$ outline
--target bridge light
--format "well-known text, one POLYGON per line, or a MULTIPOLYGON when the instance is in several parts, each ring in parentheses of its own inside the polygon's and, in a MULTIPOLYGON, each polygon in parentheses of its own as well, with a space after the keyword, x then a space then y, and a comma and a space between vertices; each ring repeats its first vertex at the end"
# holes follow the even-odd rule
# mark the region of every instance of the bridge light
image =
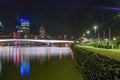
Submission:
POLYGON ((2 64, 0 60, 0 75, 2 71, 2 64))
POLYGON ((74 53, 72 51, 71 56, 71 58, 74 59, 74 53))
POLYGON ((61 61, 62 58, 62 54, 60 50, 59 58, 61 61))
POLYGON ((17 60, 16 49, 15 47, 14 50, 14 56, 13 54, 14 60, 14 64, 16 64, 17 60))
POLYGON ((50 53, 50 52, 48 52, 48 60, 50 60, 50 56, 51 58, 50 53))
POLYGON ((44 53, 44 61, 46 61, 46 57, 47 57, 46 53, 44 53))

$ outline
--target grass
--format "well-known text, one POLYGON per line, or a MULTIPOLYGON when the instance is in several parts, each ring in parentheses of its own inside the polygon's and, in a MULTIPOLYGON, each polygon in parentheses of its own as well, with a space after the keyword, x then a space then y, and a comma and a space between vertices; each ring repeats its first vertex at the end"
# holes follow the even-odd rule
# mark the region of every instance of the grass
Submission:
POLYGON ((85 49, 89 51, 95 52, 108 57, 119 60, 120 62, 120 49, 106 49, 98 48, 87 46, 76 45, 76 47, 79 47, 85 49))
POLYGON ((41 63, 37 61, 32 61, 30 62, 30 66, 31 70, 30 71, 30 76, 24 76, 26 77, 21 78, 19 74, 19 70, 18 65, 14 65, 13 63, 3 63, 3 67, 2 74, 0 76, 0 80, 83 80, 83 78, 82 73, 81 75, 78 71, 77 73, 77 70, 75 66, 75 61, 70 58, 71 57, 67 57, 61 60, 57 59, 52 59, 49 61, 45 61, 42 63, 41 63))

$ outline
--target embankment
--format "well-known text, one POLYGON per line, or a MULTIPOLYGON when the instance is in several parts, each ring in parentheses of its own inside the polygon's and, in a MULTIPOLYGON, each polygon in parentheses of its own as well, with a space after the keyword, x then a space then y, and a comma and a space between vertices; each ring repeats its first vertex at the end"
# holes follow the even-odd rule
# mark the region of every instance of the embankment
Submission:
POLYGON ((82 71, 83 76, 84 74, 84 79, 87 80, 120 80, 120 61, 106 56, 102 55, 98 53, 87 50, 83 48, 79 47, 75 45, 72 45, 71 47, 74 53, 75 53, 77 64, 78 66, 76 67, 80 70, 78 71, 82 71))

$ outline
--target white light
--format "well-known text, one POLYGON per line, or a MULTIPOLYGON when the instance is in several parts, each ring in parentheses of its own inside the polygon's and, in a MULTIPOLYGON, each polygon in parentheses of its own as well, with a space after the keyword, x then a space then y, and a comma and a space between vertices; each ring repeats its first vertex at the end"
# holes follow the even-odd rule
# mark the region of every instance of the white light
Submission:
POLYGON ((22 32, 23 32, 23 30, 19 31, 22 32))
MULTIPOLYGON (((22 61, 23 59, 22 60, 23 56, 27 55, 29 58, 31 55, 31 58, 35 56, 38 56, 38 54, 42 56, 44 56, 44 54, 47 54, 49 52, 51 56, 59 55, 60 51, 62 53, 60 54, 67 55, 71 55, 69 54, 73 51, 68 47, 29 47, 23 48, 25 47, 19 47, 19 50, 21 53, 20 52, 21 58, 22 61)), ((6 50, 7 49, 4 47, 0 47, 0 52, 4 53, 0 55, 0 57, 2 57, 6 55, 7 55, 6 50), (4 54, 4 55, 3 56, 3 54, 4 54)), ((13 53, 15 54, 10 54, 10 56, 16 55, 18 53, 13 53)), ((11 53, 12 49, 10 49, 9 53, 11 53)), ((0 67, 2 67, 1 62, 0 63, 1 66, 0 67)), ((12 47, 8 47, 6 48, 11 48, 12 47)), ((14 50, 14 47, 13 48, 14 50)), ((12 59, 12 58, 11 57, 11 59, 12 59)))
POLYGON ((85 36, 85 34, 82 35, 85 36))
MULTIPOLYGON (((40 42, 49 43, 47 42, 52 43, 73 43, 74 41, 61 40, 41 40, 29 39, 0 39, 0 42, 11 41, 27 41, 40 42)), ((21 31, 22 31, 22 30, 21 29, 21 31)))
POLYGON ((108 39, 105 39, 105 41, 108 41, 108 39))
POLYGON ((94 26, 95 31, 97 28, 97 26, 94 26))
POLYGON ((0 60, 0 75, 2 71, 2 64, 0 60))
POLYGON ((87 31, 87 34, 91 33, 89 32, 91 31, 87 31))
POLYGON ((113 38, 113 40, 116 40, 116 38, 113 38))
POLYGON ((0 20, 0 22, 0 27, 2 24, 0 20))

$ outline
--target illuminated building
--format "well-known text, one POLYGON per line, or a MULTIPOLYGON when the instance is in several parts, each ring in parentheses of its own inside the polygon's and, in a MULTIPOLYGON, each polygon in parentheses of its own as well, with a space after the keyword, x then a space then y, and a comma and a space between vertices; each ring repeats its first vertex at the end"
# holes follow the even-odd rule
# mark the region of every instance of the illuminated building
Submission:
POLYGON ((64 40, 68 39, 67 38, 67 35, 64 35, 64 40))
POLYGON ((29 35, 30 25, 30 21, 25 19, 20 19, 19 22, 20 22, 20 26, 17 26, 18 30, 18 33, 23 37, 27 37, 29 35))
POLYGON ((45 37, 45 29, 42 25, 39 30, 39 34, 41 39, 44 39, 45 37))
POLYGON ((4 27, 1 21, 0 22, 0 35, 3 35, 4 33, 4 27))

